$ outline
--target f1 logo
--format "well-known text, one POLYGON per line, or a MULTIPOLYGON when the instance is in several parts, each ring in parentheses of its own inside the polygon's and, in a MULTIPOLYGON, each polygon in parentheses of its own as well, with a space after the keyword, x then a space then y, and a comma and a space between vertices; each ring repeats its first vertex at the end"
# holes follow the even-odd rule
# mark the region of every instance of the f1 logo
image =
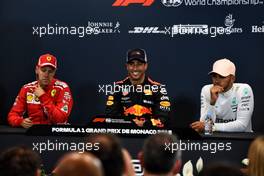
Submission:
POLYGON ((153 5, 151 4, 155 1, 153 0, 117 0, 111 5, 114 6, 128 6, 130 4, 142 4, 144 6, 148 6, 153 5))

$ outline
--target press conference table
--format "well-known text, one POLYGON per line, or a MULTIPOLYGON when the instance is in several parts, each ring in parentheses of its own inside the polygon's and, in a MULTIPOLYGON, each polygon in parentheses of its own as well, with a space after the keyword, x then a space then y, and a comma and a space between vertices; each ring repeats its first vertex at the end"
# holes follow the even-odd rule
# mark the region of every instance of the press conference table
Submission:
MULTIPOLYGON (((137 171, 137 176, 142 175, 142 170, 137 159, 137 154, 142 147, 145 138, 151 134, 159 131, 159 129, 126 128, 126 125, 122 125, 122 128, 114 126, 110 127, 94 126, 67 126, 40 126, 28 131, 22 128, 13 128, 6 126, 0 126, 0 150, 18 145, 25 145, 30 147, 39 153, 43 161, 46 172, 50 172, 57 161, 67 150, 61 150, 61 148, 56 148, 55 144, 64 143, 70 144, 74 143, 78 148, 83 150, 83 144, 86 136, 92 133, 102 133, 100 132, 115 133, 120 137, 122 145, 131 153, 133 159, 133 163, 137 171), (40 145, 45 146, 47 149, 40 151, 40 145), (49 151, 47 145, 53 146, 49 151)), ((196 134, 188 129, 177 129, 165 130, 165 132, 170 132, 178 134, 180 141, 174 148, 180 148, 182 152, 182 158, 183 164, 190 160, 192 162, 194 169, 194 174, 196 171, 195 167, 197 160, 201 157, 203 160, 204 164, 214 161, 227 161, 241 166, 241 161, 247 157, 247 152, 251 141, 260 134, 256 133, 221 133, 217 132, 210 136, 200 135, 196 134)))

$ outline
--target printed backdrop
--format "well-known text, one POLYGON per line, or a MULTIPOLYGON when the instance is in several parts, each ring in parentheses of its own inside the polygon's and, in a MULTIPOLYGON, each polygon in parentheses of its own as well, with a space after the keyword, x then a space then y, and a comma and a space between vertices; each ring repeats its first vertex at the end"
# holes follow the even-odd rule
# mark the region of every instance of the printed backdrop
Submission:
POLYGON ((50 0, 43 1, 37 0, 0 0, 0 49, 1 53, 0 86, 0 119, 2 124, 6 124, 6 117, 22 85, 35 80, 34 69, 39 56, 46 53, 54 54, 58 60, 57 78, 67 82, 72 90, 74 101, 74 105, 70 120, 71 124, 86 124, 93 115, 104 113, 106 92, 98 89, 104 85, 112 85, 114 81, 123 79, 126 75, 125 63, 126 51, 132 48, 144 48, 147 52, 149 63, 148 75, 153 79, 166 85, 169 94, 172 100, 173 111, 170 119, 175 126, 184 126, 195 120, 199 119, 200 107, 200 91, 203 85, 210 83, 210 78, 207 74, 215 60, 226 57, 232 60, 237 65, 237 82, 250 84, 254 92, 255 100, 255 107, 253 117, 253 127, 255 131, 263 131, 263 117, 264 111, 262 99, 264 99, 264 78, 263 73, 264 57, 264 7, 263 0, 112 0, 105 0, 101 1, 95 0, 56 1, 50 0))

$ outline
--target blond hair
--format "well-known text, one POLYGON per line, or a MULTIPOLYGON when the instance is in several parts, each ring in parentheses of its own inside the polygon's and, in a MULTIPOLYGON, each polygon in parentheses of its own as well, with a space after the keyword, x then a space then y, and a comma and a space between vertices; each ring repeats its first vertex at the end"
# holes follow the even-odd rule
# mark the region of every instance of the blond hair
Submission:
POLYGON ((257 137, 251 144, 249 148, 248 155, 249 160, 249 164, 248 168, 249 174, 251 176, 264 176, 264 140, 264 136, 259 136, 261 137, 257 137))

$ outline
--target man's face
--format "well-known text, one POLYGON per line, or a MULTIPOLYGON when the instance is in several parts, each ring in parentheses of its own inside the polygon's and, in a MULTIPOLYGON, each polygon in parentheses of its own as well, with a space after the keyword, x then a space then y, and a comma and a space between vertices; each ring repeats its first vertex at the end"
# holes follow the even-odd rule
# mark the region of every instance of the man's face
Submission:
POLYGON ((50 66, 44 66, 42 67, 36 66, 36 70, 35 70, 37 77, 37 78, 39 82, 41 87, 45 87, 49 85, 51 82, 55 74, 56 70, 56 69, 50 66))
POLYGON ((145 71, 147 70, 148 64, 137 60, 133 60, 129 62, 126 65, 128 73, 129 78, 135 81, 142 79, 145 75, 145 71))
POLYGON ((224 77, 216 73, 212 73, 211 76, 212 78, 212 82, 214 86, 216 85, 222 87, 224 90, 225 91, 229 90, 232 86, 235 80, 235 76, 231 75, 230 75, 226 77, 224 77))

